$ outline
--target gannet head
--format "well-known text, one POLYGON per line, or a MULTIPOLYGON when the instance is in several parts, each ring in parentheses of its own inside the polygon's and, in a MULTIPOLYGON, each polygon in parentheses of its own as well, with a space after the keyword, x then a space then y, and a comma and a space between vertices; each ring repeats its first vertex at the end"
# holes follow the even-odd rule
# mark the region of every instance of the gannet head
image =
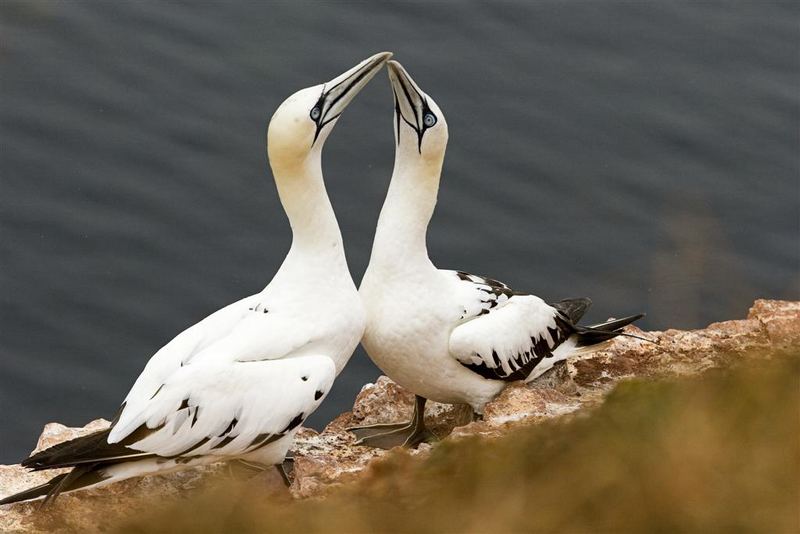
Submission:
POLYGON ((388 62, 388 73, 394 95, 395 113, 395 133, 398 156, 408 161, 417 158, 423 163, 441 166, 448 139, 448 129, 444 114, 432 98, 421 90, 401 64, 393 60, 388 62))
POLYGON ((303 89, 293 94, 280 105, 271 119, 267 134, 268 153, 271 164, 283 167, 301 164, 306 161, 311 154, 319 154, 326 138, 346 107, 392 55, 387 51, 372 56, 326 83, 303 89))

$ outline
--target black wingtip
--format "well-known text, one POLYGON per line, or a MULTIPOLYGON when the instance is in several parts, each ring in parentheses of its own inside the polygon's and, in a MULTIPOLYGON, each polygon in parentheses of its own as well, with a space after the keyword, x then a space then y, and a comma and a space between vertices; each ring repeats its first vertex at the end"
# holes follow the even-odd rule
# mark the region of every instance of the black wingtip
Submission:
MULTIPOLYGON (((52 446, 33 455, 21 462, 22 467, 38 470, 123 461, 127 458, 140 457, 144 454, 140 451, 128 448, 125 442, 109 444, 107 439, 111 429, 104 429, 91 434, 75 438, 52 446)), ((155 429, 147 429, 144 425, 128 436, 125 440, 137 441, 155 429)))
POLYGON ((4 498, 0 500, 0 505, 5 505, 29 500, 48 495, 55 488, 67 477, 67 473, 58 475, 44 484, 27 489, 4 498))
POLYGON ((110 478, 99 470, 97 466, 91 465, 77 467, 68 472, 56 476, 44 484, 17 493, 0 500, 0 505, 15 503, 43 497, 42 507, 48 506, 62 493, 93 486, 110 478))
POLYGON ((600 324, 589 326, 575 326, 574 328, 577 339, 577 346, 582 347, 594 345, 608 340, 621 335, 627 335, 622 332, 623 328, 644 317, 645 313, 641 313, 619 319, 610 320, 600 324))
POLYGON ((615 331, 627 326, 646 316, 644 313, 634 315, 608 321, 588 327, 587 328, 609 332, 615 331))

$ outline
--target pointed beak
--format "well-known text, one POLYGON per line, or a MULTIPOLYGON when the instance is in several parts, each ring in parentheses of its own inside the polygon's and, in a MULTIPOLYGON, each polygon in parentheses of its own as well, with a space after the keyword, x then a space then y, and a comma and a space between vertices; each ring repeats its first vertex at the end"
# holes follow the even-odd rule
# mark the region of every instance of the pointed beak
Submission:
POLYGON ((421 155, 423 138, 427 130, 435 125, 438 120, 429 107, 428 98, 400 63, 393 61, 388 61, 388 68, 389 77, 394 95, 395 109, 396 141, 400 144, 401 126, 401 121, 406 123, 416 133, 418 150, 421 155))
POLYGON ((320 126, 337 118, 354 98, 392 56, 391 52, 382 52, 372 56, 325 84, 320 99, 322 104, 320 126))
POLYGON ((422 130, 422 118, 425 107, 425 99, 421 90, 401 64, 396 61, 389 61, 387 66, 390 82, 394 93, 396 110, 405 121, 413 128, 418 131, 422 130))

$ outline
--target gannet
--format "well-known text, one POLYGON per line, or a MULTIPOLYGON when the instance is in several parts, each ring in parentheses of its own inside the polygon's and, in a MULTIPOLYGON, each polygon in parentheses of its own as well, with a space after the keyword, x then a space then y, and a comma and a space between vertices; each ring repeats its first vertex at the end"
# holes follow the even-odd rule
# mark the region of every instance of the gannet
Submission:
POLYGON ((621 334, 620 329, 643 316, 636 315, 591 326, 576 325, 591 302, 588 298, 569 299, 550 304, 533 295, 516 291, 496 280, 459 271, 437 269, 428 257, 425 234, 435 206, 449 130, 441 109, 413 80, 398 62, 388 61, 388 72, 394 96, 395 163, 389 188, 378 222, 371 257, 359 290, 367 312, 367 326, 362 343, 370 357, 387 376, 416 395, 414 415, 409 423, 375 425, 351 429, 363 444, 387 448, 402 444, 411 446, 432 437, 423 424, 425 399, 446 403, 470 404, 475 415, 511 381, 530 381, 582 348, 600 343, 621 334))
POLYGON ((365 325, 365 314, 345 259, 341 234, 323 182, 321 159, 323 144, 344 109, 392 55, 385 52, 374 55, 326 83, 298 91, 281 104, 270 121, 267 135, 268 155, 281 202, 289 218, 293 237, 290 251, 272 280, 262 291, 224 307, 178 335, 151 358, 126 397, 110 429, 50 447, 24 460, 21 465, 36 470, 69 467, 74 468, 42 485, 0 500, 3 504, 45 496, 45 503, 63 492, 109 484, 123 479, 231 459, 267 465, 281 465, 300 425, 320 405, 359 342, 365 325))

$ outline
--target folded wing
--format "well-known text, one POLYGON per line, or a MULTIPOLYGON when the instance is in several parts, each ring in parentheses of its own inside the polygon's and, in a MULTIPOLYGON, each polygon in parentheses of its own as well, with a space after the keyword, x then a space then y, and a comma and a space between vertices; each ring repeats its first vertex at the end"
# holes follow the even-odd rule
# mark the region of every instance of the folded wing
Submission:
POLYGON ((117 424, 110 429, 54 446, 29 458, 22 465, 36 469, 88 465, 94 466, 150 457, 186 459, 199 455, 238 456, 249 453, 292 432, 318 407, 331 387, 335 377, 335 365, 328 356, 306 356, 282 360, 212 362, 184 367, 172 374, 155 395, 140 407, 139 411, 128 417, 124 426, 117 424))
POLYGON ((108 440, 111 444, 125 439, 130 449, 169 457, 184 457, 208 454, 237 456, 251 452, 269 442, 289 433, 301 424, 320 404, 332 385, 335 377, 334 362, 326 356, 305 356, 281 360, 208 362, 184 367, 168 379, 160 390, 136 413, 127 418, 124 425, 114 426, 108 440), (144 436, 133 442, 126 438, 137 433, 144 436))
POLYGON ((542 360, 553 357, 554 350, 568 339, 571 333, 569 321, 562 313, 535 296, 514 294, 502 305, 467 321, 454 329, 450 337, 449 347, 451 355, 463 365, 486 378, 510 381, 525 380, 542 360))

